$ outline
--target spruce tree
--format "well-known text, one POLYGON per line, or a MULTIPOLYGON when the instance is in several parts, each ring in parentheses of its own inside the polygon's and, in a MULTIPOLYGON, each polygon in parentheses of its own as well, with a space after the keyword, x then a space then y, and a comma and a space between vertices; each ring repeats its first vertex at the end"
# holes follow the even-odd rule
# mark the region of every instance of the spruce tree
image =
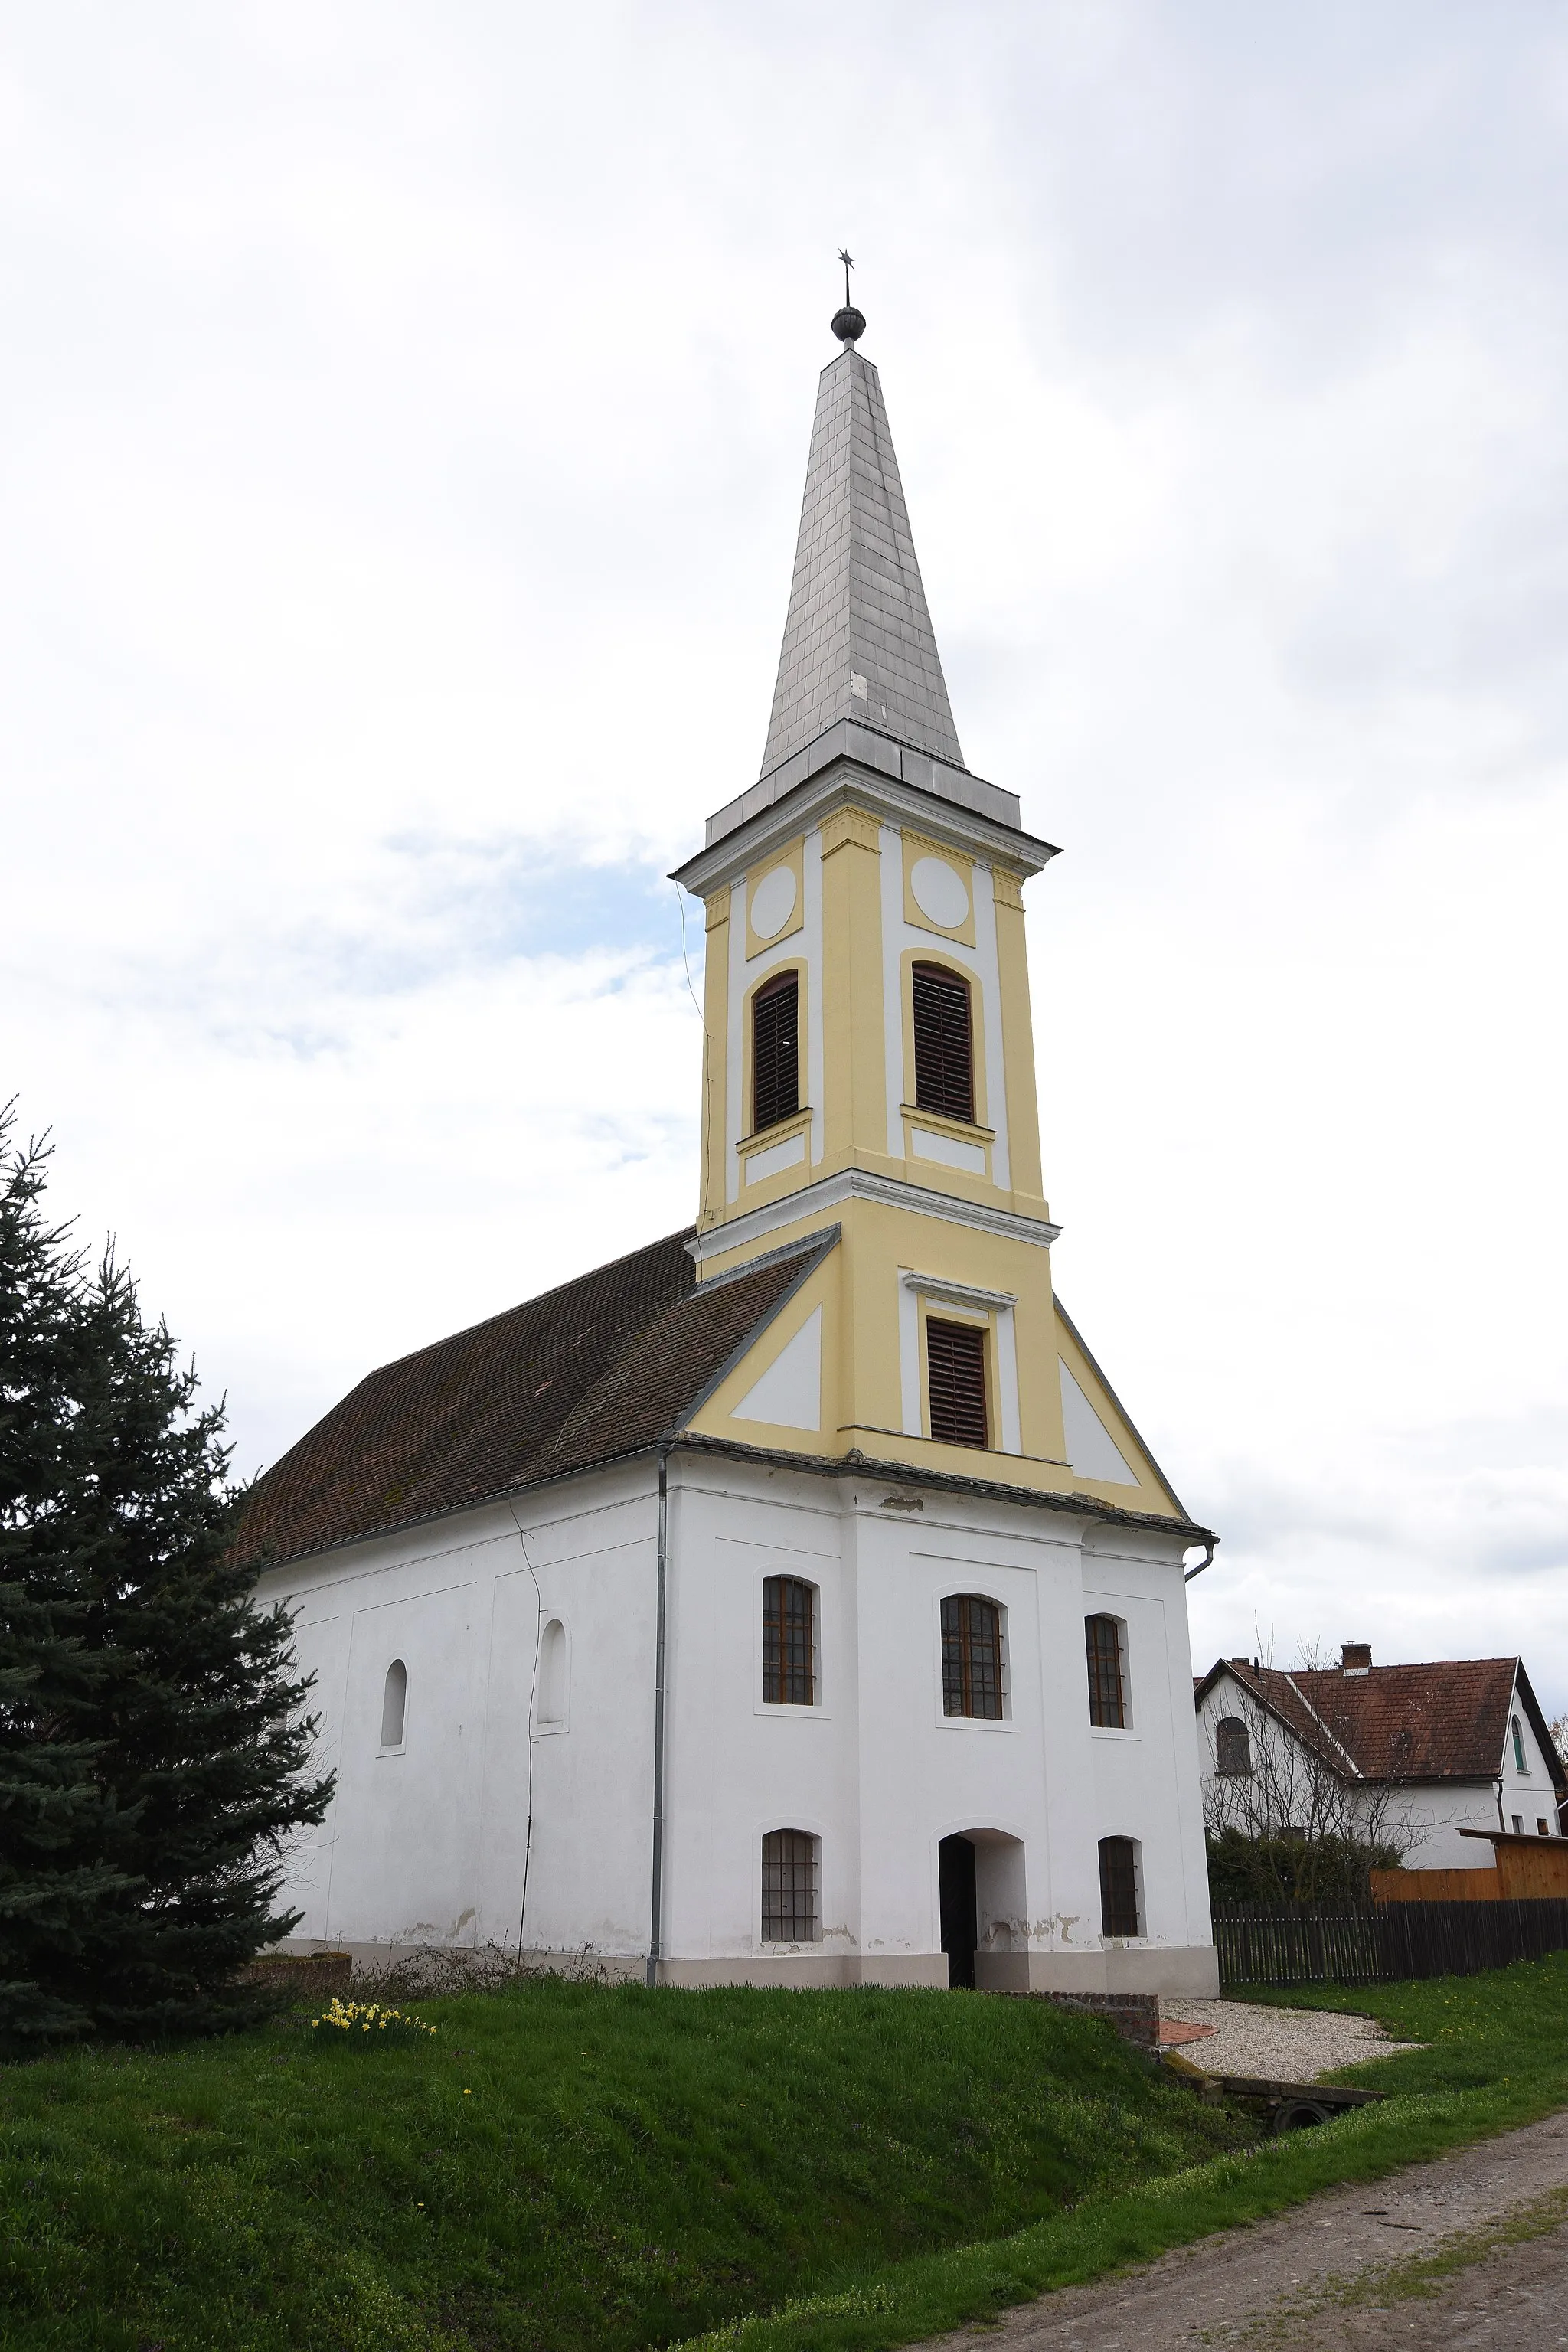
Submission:
POLYGON ((144 1324, 133 1282, 110 1249, 89 1271, 43 1217, 43 1151, 6 1152, 0 1124, 0 2030, 13 2041, 89 2027, 121 2037, 208 2032, 245 2021, 258 2002, 236 1972, 299 1919, 277 1908, 289 1836, 324 1816, 331 1781, 309 1777, 316 1725, 304 1712, 310 1684, 293 1674, 288 1614, 254 1606, 254 1573, 229 1558, 239 1497, 228 1484, 222 1404, 205 1407, 165 1327, 144 1324))

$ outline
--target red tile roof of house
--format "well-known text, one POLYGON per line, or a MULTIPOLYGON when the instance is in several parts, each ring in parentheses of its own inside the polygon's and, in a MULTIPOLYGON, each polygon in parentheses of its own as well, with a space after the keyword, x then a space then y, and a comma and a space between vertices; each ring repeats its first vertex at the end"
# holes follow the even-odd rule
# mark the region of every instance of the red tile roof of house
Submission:
POLYGON ((1551 1737, 1518 1657, 1374 1666, 1358 1674, 1337 1667, 1285 1672, 1238 1660, 1221 1660, 1197 1683, 1195 1696, 1200 1702, 1221 1675, 1230 1674, 1301 1739, 1348 1776, 1377 1780, 1495 1780, 1501 1769, 1515 1688, 1549 1762, 1554 1755, 1551 1737))

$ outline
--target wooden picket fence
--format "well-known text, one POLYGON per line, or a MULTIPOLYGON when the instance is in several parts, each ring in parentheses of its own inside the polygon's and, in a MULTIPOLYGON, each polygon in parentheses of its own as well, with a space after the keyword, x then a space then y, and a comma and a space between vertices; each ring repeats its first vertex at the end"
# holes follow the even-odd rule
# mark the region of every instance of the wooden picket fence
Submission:
POLYGON ((1213 1923, 1222 1985, 1333 1982, 1350 1984, 1453 1975, 1470 1975, 1568 1948, 1568 1898, 1388 1904, 1352 1910, 1217 1908, 1213 1923))

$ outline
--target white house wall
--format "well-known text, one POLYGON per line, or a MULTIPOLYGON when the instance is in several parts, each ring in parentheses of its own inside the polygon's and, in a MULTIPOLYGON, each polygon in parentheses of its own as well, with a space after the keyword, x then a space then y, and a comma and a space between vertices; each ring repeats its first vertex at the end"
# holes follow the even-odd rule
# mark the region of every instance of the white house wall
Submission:
MULTIPOLYGON (((942 1982, 937 1844, 949 1832, 976 1837, 983 1984, 1199 1991, 1215 1988, 1179 1536, 1096 1528, 1060 1511, 926 1491, 921 1510, 889 1509, 886 1485, 689 1453, 670 1462, 664 1945, 671 1980, 942 1982), (954 1591, 983 1592, 1005 1611, 1006 1714, 1000 1723, 946 1718, 942 1706, 939 1601, 954 1591), (782 1708, 762 1698, 761 1584, 775 1572, 803 1576, 818 1589, 818 1705, 782 1708), (762 1838, 785 1827, 820 1839, 822 1939, 805 1948, 763 1945, 760 1909, 762 1838), (1082 1621, 1095 1608, 1113 1609, 1128 1624, 1133 1727, 1121 1738, 1089 1729, 1082 1621), (1100 1937, 1099 1838, 1131 1835, 1141 1849, 1145 1934, 1109 1948, 1100 1937)), ((637 1966, 648 1947, 658 1492, 651 1462, 590 1474, 519 1505, 527 1547, 507 1511, 489 1508, 354 1546, 265 1579, 262 1598, 292 1598, 339 1785, 327 1825, 292 1858, 301 1944, 499 1943, 637 1966), (531 1718, 541 1630, 557 1617, 565 1630, 566 1695, 559 1727, 531 1718), (394 1656, 409 1673, 403 1753, 379 1753, 382 1688, 394 1656)))

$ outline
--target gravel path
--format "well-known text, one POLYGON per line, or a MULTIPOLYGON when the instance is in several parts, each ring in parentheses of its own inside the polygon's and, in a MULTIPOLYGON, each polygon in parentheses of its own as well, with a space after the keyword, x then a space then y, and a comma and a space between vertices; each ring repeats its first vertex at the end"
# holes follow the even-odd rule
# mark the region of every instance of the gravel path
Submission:
POLYGON ((1483 2344, 1516 2352, 1554 2352, 1568 2345, 1568 2116, 1559 2116, 1375 2184, 1333 2190, 1275 2220, 1216 2235, 1101 2285, 1059 2291, 1004 2317, 941 2339, 929 2352, 952 2352, 983 2344, 1003 2352, 1199 2352, 1199 2347, 1309 2347, 1320 2352, 1466 2352, 1483 2344), (1421 2272, 1436 2256, 1442 2268, 1429 2279, 1421 2272))
POLYGON ((1391 2040, 1373 2020, 1352 2015, 1277 2008, 1224 2000, 1163 1998, 1162 2016, 1216 2029, 1211 2035, 1182 2046, 1182 2055, 1209 2074, 1260 2077, 1300 2084, 1333 2071, 1418 2046, 1391 2040))

